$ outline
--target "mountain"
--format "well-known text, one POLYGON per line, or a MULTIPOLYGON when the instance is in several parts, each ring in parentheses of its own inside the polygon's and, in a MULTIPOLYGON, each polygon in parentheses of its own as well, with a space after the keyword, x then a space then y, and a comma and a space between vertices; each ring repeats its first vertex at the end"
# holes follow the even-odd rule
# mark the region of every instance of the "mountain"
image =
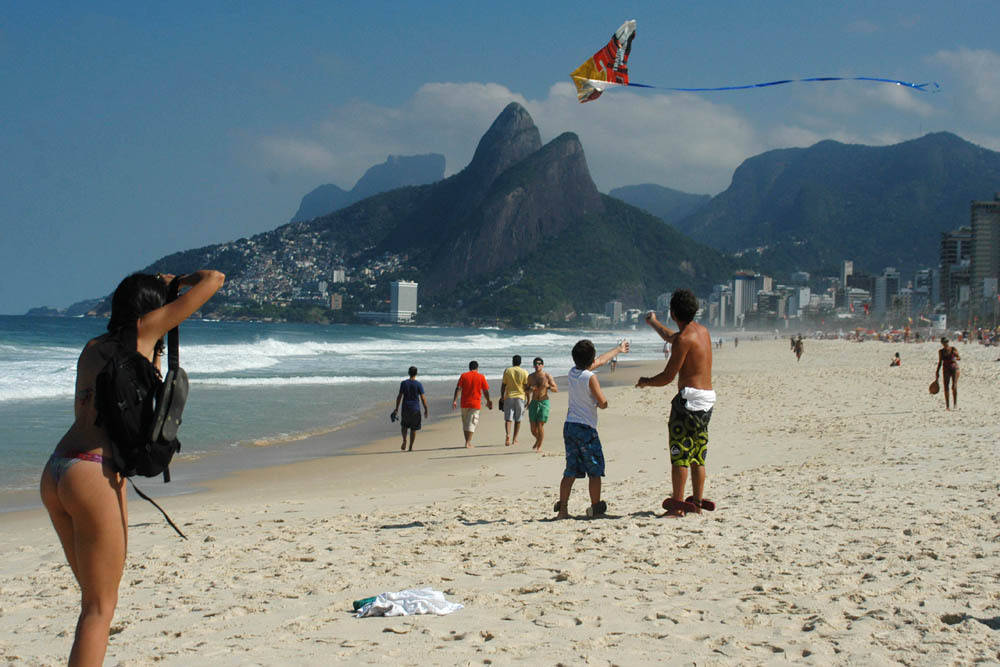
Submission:
POLYGON ((208 266, 228 273, 220 298, 228 304, 275 303, 300 298, 307 286, 329 280, 334 268, 345 267, 350 277, 363 277, 344 286, 355 308, 383 309, 390 279, 419 280, 421 308, 447 316, 506 318, 516 323, 558 318, 574 312, 601 311, 606 300, 621 299, 627 306, 648 307, 658 294, 685 285, 703 293, 730 273, 735 265, 717 251, 693 241, 656 218, 621 201, 599 193, 590 175, 583 149, 576 134, 564 133, 543 146, 538 130, 526 109, 512 102, 499 115, 481 139, 470 163, 455 175, 432 184, 405 187, 379 194, 315 219, 291 223, 251 238, 179 253, 159 260, 145 270, 180 272, 208 266))
MULTIPOLYGON (((692 194, 653 184, 642 184, 616 188, 610 191, 609 195, 647 212, 676 227, 678 223, 704 206, 711 200, 711 195, 704 195, 692 194)), ((678 227, 685 234, 688 230, 678 227)))
POLYGON ((810 147, 770 151, 746 160, 735 172, 730 187, 678 224, 694 238, 724 251, 742 254, 742 262, 767 271, 827 270, 847 258, 871 274, 890 265, 904 272, 937 265, 941 232, 969 223, 969 201, 990 197, 1000 186, 1000 154, 975 145, 944 131, 891 146, 877 147, 822 141, 810 147))
POLYGON ((429 184, 442 179, 445 167, 445 157, 439 153, 413 156, 400 156, 390 155, 384 163, 370 167, 349 192, 332 184, 321 185, 304 196, 296 213, 290 222, 306 221, 333 212, 370 196, 404 186, 429 184))

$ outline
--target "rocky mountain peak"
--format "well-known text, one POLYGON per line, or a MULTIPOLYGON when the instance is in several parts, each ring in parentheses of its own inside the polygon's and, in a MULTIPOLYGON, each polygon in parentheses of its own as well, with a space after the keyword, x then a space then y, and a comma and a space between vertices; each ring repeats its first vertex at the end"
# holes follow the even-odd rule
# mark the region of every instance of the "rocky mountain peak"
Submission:
POLYGON ((526 108, 513 101, 503 110, 480 140, 472 160, 466 169, 483 185, 488 185, 500 174, 513 165, 540 149, 542 145, 540 134, 526 108))

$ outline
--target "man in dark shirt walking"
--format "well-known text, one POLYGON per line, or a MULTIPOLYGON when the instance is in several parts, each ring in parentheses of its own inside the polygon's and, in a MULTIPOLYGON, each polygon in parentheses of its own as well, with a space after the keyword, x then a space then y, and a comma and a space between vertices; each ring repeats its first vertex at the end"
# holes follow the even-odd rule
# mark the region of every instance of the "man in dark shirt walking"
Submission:
POLYGON ((396 400, 393 416, 399 415, 401 427, 402 441, 401 450, 407 450, 407 431, 409 431, 409 451, 412 451, 416 433, 421 427, 421 403, 423 407, 423 416, 428 417, 428 409, 422 384, 415 379, 418 371, 417 367, 411 366, 408 370, 409 378, 401 382, 396 400), (402 401, 402 411, 400 414, 400 405, 402 401))

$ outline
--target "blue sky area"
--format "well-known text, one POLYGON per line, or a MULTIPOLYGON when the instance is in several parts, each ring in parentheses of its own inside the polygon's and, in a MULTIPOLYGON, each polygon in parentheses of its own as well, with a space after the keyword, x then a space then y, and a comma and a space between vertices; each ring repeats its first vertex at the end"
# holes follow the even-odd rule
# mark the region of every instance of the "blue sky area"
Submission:
POLYGON ((525 104, 546 141, 567 130, 579 134, 599 190, 647 181, 695 193, 717 194, 728 186, 733 170, 747 157, 772 148, 809 145, 823 139, 884 145, 946 129, 992 150, 1000 150, 1000 50, 996 37, 1000 6, 995 0, 844 2, 604 2, 341 2, 5 3, 0 18, 0 313, 17 314, 37 305, 65 306, 77 300, 109 293, 123 276, 168 253, 250 235, 287 223, 304 193, 325 182, 349 189, 368 167, 393 154, 444 153, 449 175, 466 166, 481 135, 507 102, 525 104), (791 85, 744 92, 682 94, 633 89, 612 91, 593 103, 578 105, 567 74, 600 47, 628 17, 639 21, 631 59, 632 81, 669 86, 716 86, 816 75, 870 75, 941 84, 940 94, 925 94, 894 86, 853 82, 791 85))

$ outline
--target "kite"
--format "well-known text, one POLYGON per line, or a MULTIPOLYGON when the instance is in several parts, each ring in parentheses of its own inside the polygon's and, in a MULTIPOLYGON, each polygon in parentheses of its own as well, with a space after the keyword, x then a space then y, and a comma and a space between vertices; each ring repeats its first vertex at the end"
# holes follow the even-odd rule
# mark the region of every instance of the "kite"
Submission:
POLYGON ((889 78, 866 76, 822 76, 794 79, 785 79, 756 83, 715 87, 668 87, 629 82, 628 61, 636 30, 636 20, 627 20, 615 32, 608 43, 570 74, 576 87, 578 99, 581 103, 596 100, 606 89, 618 86, 626 86, 682 92, 713 92, 762 88, 797 82, 862 81, 899 85, 923 92, 937 92, 940 87, 936 82, 916 83, 889 78))

